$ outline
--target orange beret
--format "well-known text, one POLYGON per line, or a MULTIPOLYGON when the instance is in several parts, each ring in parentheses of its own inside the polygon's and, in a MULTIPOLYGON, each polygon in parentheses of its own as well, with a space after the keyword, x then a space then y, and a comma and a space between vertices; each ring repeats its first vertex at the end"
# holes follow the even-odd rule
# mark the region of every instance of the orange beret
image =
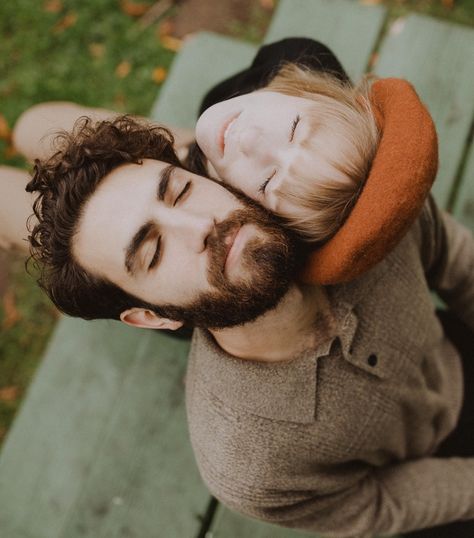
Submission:
POLYGON ((404 80, 392 78, 378 80, 372 85, 370 99, 381 134, 378 148, 369 175, 358 199, 346 221, 330 240, 311 254, 300 276, 303 282, 330 285, 349 281, 364 273, 383 259, 399 242, 419 215, 436 175, 438 164, 438 145, 435 127, 431 117, 411 84, 404 80))

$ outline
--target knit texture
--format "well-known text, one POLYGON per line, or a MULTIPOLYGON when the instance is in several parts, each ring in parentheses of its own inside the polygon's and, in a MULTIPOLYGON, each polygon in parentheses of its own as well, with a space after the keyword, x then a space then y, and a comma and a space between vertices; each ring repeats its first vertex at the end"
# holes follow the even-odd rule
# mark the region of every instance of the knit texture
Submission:
POLYGON ((336 338, 332 332, 316 347, 285 363, 266 363, 236 359, 221 350, 207 331, 195 330, 186 383, 186 399, 190 437, 202 477, 214 496, 232 509, 255 518, 332 537, 357 538, 379 534, 395 534, 464 519, 474 519, 474 458, 435 458, 435 450, 456 426, 462 402, 463 376, 458 352, 444 334, 434 310, 429 287, 438 290, 453 311, 474 330, 474 239, 469 231, 437 208, 431 196, 408 233, 384 260, 352 282, 325 287, 337 325, 336 338))

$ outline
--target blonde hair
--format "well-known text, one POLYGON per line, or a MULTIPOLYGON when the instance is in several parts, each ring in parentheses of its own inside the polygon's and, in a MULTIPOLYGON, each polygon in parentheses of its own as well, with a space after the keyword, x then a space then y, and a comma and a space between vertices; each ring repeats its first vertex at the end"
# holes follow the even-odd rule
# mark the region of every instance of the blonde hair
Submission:
POLYGON ((263 91, 273 91, 310 100, 314 103, 309 118, 312 133, 318 132, 317 145, 310 135, 307 147, 320 164, 316 170, 308 170, 296 162, 292 170, 291 179, 284 179, 277 192, 280 198, 290 203, 293 208, 277 212, 291 227, 309 242, 322 242, 334 235, 351 211, 365 182, 378 146, 379 133, 369 100, 369 82, 365 78, 356 88, 326 73, 316 73, 293 64, 286 64, 263 91))

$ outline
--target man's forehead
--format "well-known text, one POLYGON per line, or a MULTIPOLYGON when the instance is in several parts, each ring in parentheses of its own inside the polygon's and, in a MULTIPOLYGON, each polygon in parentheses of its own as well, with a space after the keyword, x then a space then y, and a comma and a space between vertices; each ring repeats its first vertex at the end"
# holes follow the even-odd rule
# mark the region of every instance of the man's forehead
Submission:
POLYGON ((102 189, 109 188, 115 188, 110 185, 123 184, 132 184, 139 179, 141 180, 146 178, 150 180, 157 181, 164 170, 171 167, 173 170, 173 175, 192 175, 194 180, 201 181, 208 183, 216 183, 223 186, 221 182, 207 177, 196 174, 178 166, 170 165, 169 163, 152 159, 143 159, 141 164, 133 163, 128 163, 121 165, 105 176, 98 186, 96 192, 102 189))
POLYGON ((144 159, 141 164, 135 163, 126 163, 119 166, 107 174, 98 185, 96 192, 108 188, 113 188, 113 185, 124 183, 134 185, 134 180, 138 178, 143 179, 148 177, 150 179, 157 179, 159 173, 165 168, 170 165, 161 161, 149 159, 144 159))
POLYGON ((146 204, 156 187, 160 172, 168 165, 159 161, 149 161, 145 166, 132 163, 128 163, 115 169, 104 178, 84 205, 73 242, 73 254, 84 267, 92 272, 108 272, 111 267, 121 267, 124 248, 131 233, 142 222, 146 204))

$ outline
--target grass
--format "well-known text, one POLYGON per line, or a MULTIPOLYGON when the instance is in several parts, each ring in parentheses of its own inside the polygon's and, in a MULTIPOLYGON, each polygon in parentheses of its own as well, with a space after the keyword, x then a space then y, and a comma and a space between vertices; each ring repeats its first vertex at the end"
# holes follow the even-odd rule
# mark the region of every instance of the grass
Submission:
MULTIPOLYGON (((161 74, 169 68, 174 53, 164 47, 160 38, 159 23, 142 29, 137 19, 123 12, 117 0, 95 0, 91 2, 80 2, 73 0, 21 0, 17 2, 0 2, 1 53, 0 58, 0 113, 11 127, 23 110, 36 103, 53 100, 70 100, 86 105, 100 106, 138 114, 147 114, 159 90, 156 74, 157 68, 161 74)), ((9 428, 27 387, 30 382, 53 328, 57 315, 50 303, 23 269, 23 260, 9 255, 9 288, 0 307, 0 323, 2 330, 0 345, 0 442, 9 428)), ((0 143, 0 164, 27 166, 22 158, 12 154, 8 140, 2 139, 0 143)))
POLYGON ((115 0, 94 0, 94 2, 21 0, 20 2, 4 2, 0 8, 0 23, 3 49, 0 61, 0 70, 5 74, 0 82, 0 96, 2 100, 2 111, 11 122, 25 109, 35 103, 47 100, 71 100, 87 105, 99 105, 129 112, 147 114, 157 93, 157 85, 153 80, 153 69, 157 67, 169 68, 173 53, 162 46, 155 25, 143 29, 134 18, 129 17, 118 7, 120 3, 115 0), (116 73, 125 61, 129 66, 116 73), (56 4, 62 6, 55 13, 47 10, 57 9, 56 4), (8 107, 4 106, 8 99, 8 107))
MULTIPOLYGON (((0 113, 11 127, 22 111, 34 104, 50 100, 70 100, 86 105, 100 106, 138 114, 147 114, 160 88, 158 73, 168 69, 174 54, 163 46, 158 23, 145 28, 141 27, 136 19, 126 14, 121 7, 131 5, 131 0, 97 0, 86 2, 74 0, 20 0, 16 2, 0 2, 1 53, 0 58, 0 113)), ((0 345, 0 443, 12 421, 43 352, 57 316, 55 311, 31 279, 25 274, 21 260, 15 258, 10 264, 10 288, 0 308, 0 323, 2 330, 0 345)), ((474 25, 474 0, 457 0, 452 8, 443 7, 441 0, 388 0, 381 2, 390 7, 390 17, 397 17, 415 11, 468 25, 474 25)), ((246 26, 230 20, 227 30, 237 37, 258 41, 264 33, 270 17, 256 8, 246 26)), ((12 154, 8 140, 0 140, 0 164, 26 166, 21 157, 12 154)), ((148 0, 140 0, 141 5, 148 0)))
POLYGON ((11 287, 6 295, 6 303, 10 304, 9 308, 0 308, 0 324, 2 328, 2 335, 0 349, 0 440, 6 433, 17 411, 25 391, 37 367, 57 317, 56 311, 45 298, 38 286, 32 284, 32 280, 23 269, 23 260, 16 258, 10 263, 10 270, 12 277, 11 287), (12 301, 15 306, 12 313, 12 301))

